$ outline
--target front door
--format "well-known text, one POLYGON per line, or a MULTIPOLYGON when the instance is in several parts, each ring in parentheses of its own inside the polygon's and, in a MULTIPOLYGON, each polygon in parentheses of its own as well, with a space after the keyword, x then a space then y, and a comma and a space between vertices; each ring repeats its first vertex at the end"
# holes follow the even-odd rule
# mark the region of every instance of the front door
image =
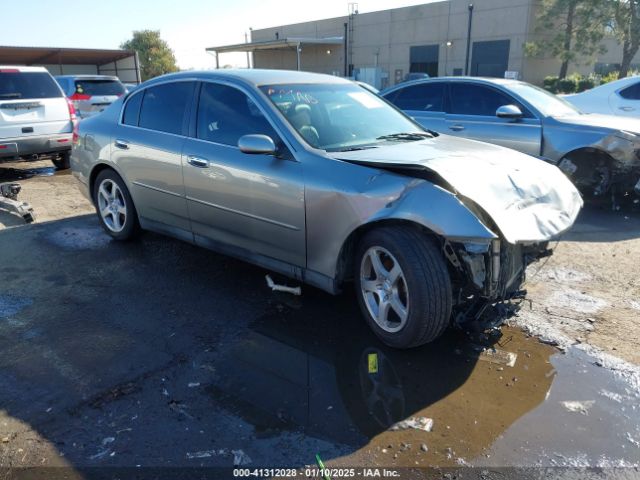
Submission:
POLYGON ((508 94, 490 86, 463 82, 450 82, 450 99, 448 111, 446 115, 447 133, 454 135, 495 144, 514 149, 533 156, 539 156, 541 152, 542 130, 540 121, 519 102, 508 94), (514 105, 520 108, 524 117, 516 119, 508 119, 496 117, 497 108, 505 105, 514 105))
POLYGON ((304 189, 302 167, 282 145, 282 158, 263 154, 246 154, 240 151, 237 145, 240 137, 249 134, 264 134, 270 136, 277 145, 282 143, 278 135, 262 112, 244 92, 235 87, 219 83, 205 82, 201 84, 192 138, 186 141, 182 159, 184 183, 191 224, 196 242, 205 246, 235 250, 242 256, 254 254, 301 267, 306 266, 304 189))

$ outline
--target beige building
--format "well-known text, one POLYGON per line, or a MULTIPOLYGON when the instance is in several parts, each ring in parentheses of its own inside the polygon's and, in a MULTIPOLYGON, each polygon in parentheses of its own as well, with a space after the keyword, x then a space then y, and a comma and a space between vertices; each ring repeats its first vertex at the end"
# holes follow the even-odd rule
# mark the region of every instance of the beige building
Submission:
MULTIPOLYGON (((354 77, 382 88, 400 82, 409 72, 423 72, 433 76, 455 75, 512 76, 540 85, 545 76, 558 74, 560 62, 551 58, 531 58, 524 55, 524 44, 537 38, 535 31, 536 9, 541 0, 471 0, 472 8, 469 0, 445 0, 421 5, 359 14, 354 4, 349 4, 353 14, 340 17, 280 26, 252 31, 250 43, 208 48, 219 55, 233 51, 251 51, 254 68, 298 69, 354 77), (468 32, 470 16, 471 20, 470 42, 468 32)), ((621 58, 621 47, 611 38, 605 41, 608 52, 596 59, 580 61, 580 65, 571 65, 569 72, 589 73, 594 71, 605 72, 614 68, 621 58)))

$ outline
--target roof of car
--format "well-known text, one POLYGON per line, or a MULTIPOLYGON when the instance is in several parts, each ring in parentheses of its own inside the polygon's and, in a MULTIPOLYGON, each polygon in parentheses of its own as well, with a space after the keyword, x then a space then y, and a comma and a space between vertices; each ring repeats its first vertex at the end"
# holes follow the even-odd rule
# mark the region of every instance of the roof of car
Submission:
POLYGON ((340 83, 351 84, 351 82, 342 78, 330 75, 299 71, 256 69, 216 69, 218 70, 194 71, 187 71, 169 74, 158 77, 148 81, 147 84, 158 83, 171 79, 189 78, 206 79, 222 79, 237 80, 257 86, 277 84, 308 83, 340 83))
POLYGON ((382 95, 389 91, 395 90, 399 88, 405 88, 408 86, 432 83, 437 82, 467 82, 486 83, 498 85, 506 85, 523 84, 526 83, 518 80, 490 77, 455 76, 444 76, 442 77, 435 77, 412 80, 399 83, 388 88, 381 92, 382 95))
POLYGON ((76 75, 58 75, 54 78, 61 79, 71 79, 92 80, 119 80, 119 78, 115 76, 107 75, 103 75, 81 74, 76 75))
POLYGON ((18 66, 10 65, 0 65, 0 70, 17 70, 23 72, 45 72, 49 71, 44 67, 38 66, 26 66, 16 65, 18 66))

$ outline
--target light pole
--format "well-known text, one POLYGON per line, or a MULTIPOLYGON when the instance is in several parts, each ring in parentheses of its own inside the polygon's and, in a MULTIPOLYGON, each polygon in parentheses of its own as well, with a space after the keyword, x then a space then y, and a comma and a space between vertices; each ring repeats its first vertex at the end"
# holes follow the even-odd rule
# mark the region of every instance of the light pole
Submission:
POLYGON ((469 74, 469 61, 470 53, 471 39, 472 23, 474 4, 469 4, 468 8, 469 12, 468 21, 468 27, 467 44, 466 48, 465 71, 465 76, 469 74))

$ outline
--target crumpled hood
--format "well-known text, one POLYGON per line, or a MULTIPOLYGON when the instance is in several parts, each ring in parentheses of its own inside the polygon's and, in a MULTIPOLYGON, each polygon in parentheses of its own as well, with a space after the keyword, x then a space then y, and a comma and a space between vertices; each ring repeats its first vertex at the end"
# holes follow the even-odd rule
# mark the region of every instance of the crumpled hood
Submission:
POLYGON ((426 169, 436 173, 453 187, 460 196, 473 200, 491 217, 509 243, 546 241, 570 228, 573 224, 583 204, 580 194, 571 182, 557 167, 530 156, 505 148, 481 142, 441 135, 433 139, 393 144, 362 150, 347 152, 328 152, 331 157, 373 167, 401 169, 426 169))
POLYGON ((573 115, 552 117, 555 121, 563 125, 570 127, 575 125, 582 128, 589 127, 606 130, 609 132, 620 130, 635 133, 640 135, 640 119, 612 115, 592 114, 584 114, 582 115, 573 115))

